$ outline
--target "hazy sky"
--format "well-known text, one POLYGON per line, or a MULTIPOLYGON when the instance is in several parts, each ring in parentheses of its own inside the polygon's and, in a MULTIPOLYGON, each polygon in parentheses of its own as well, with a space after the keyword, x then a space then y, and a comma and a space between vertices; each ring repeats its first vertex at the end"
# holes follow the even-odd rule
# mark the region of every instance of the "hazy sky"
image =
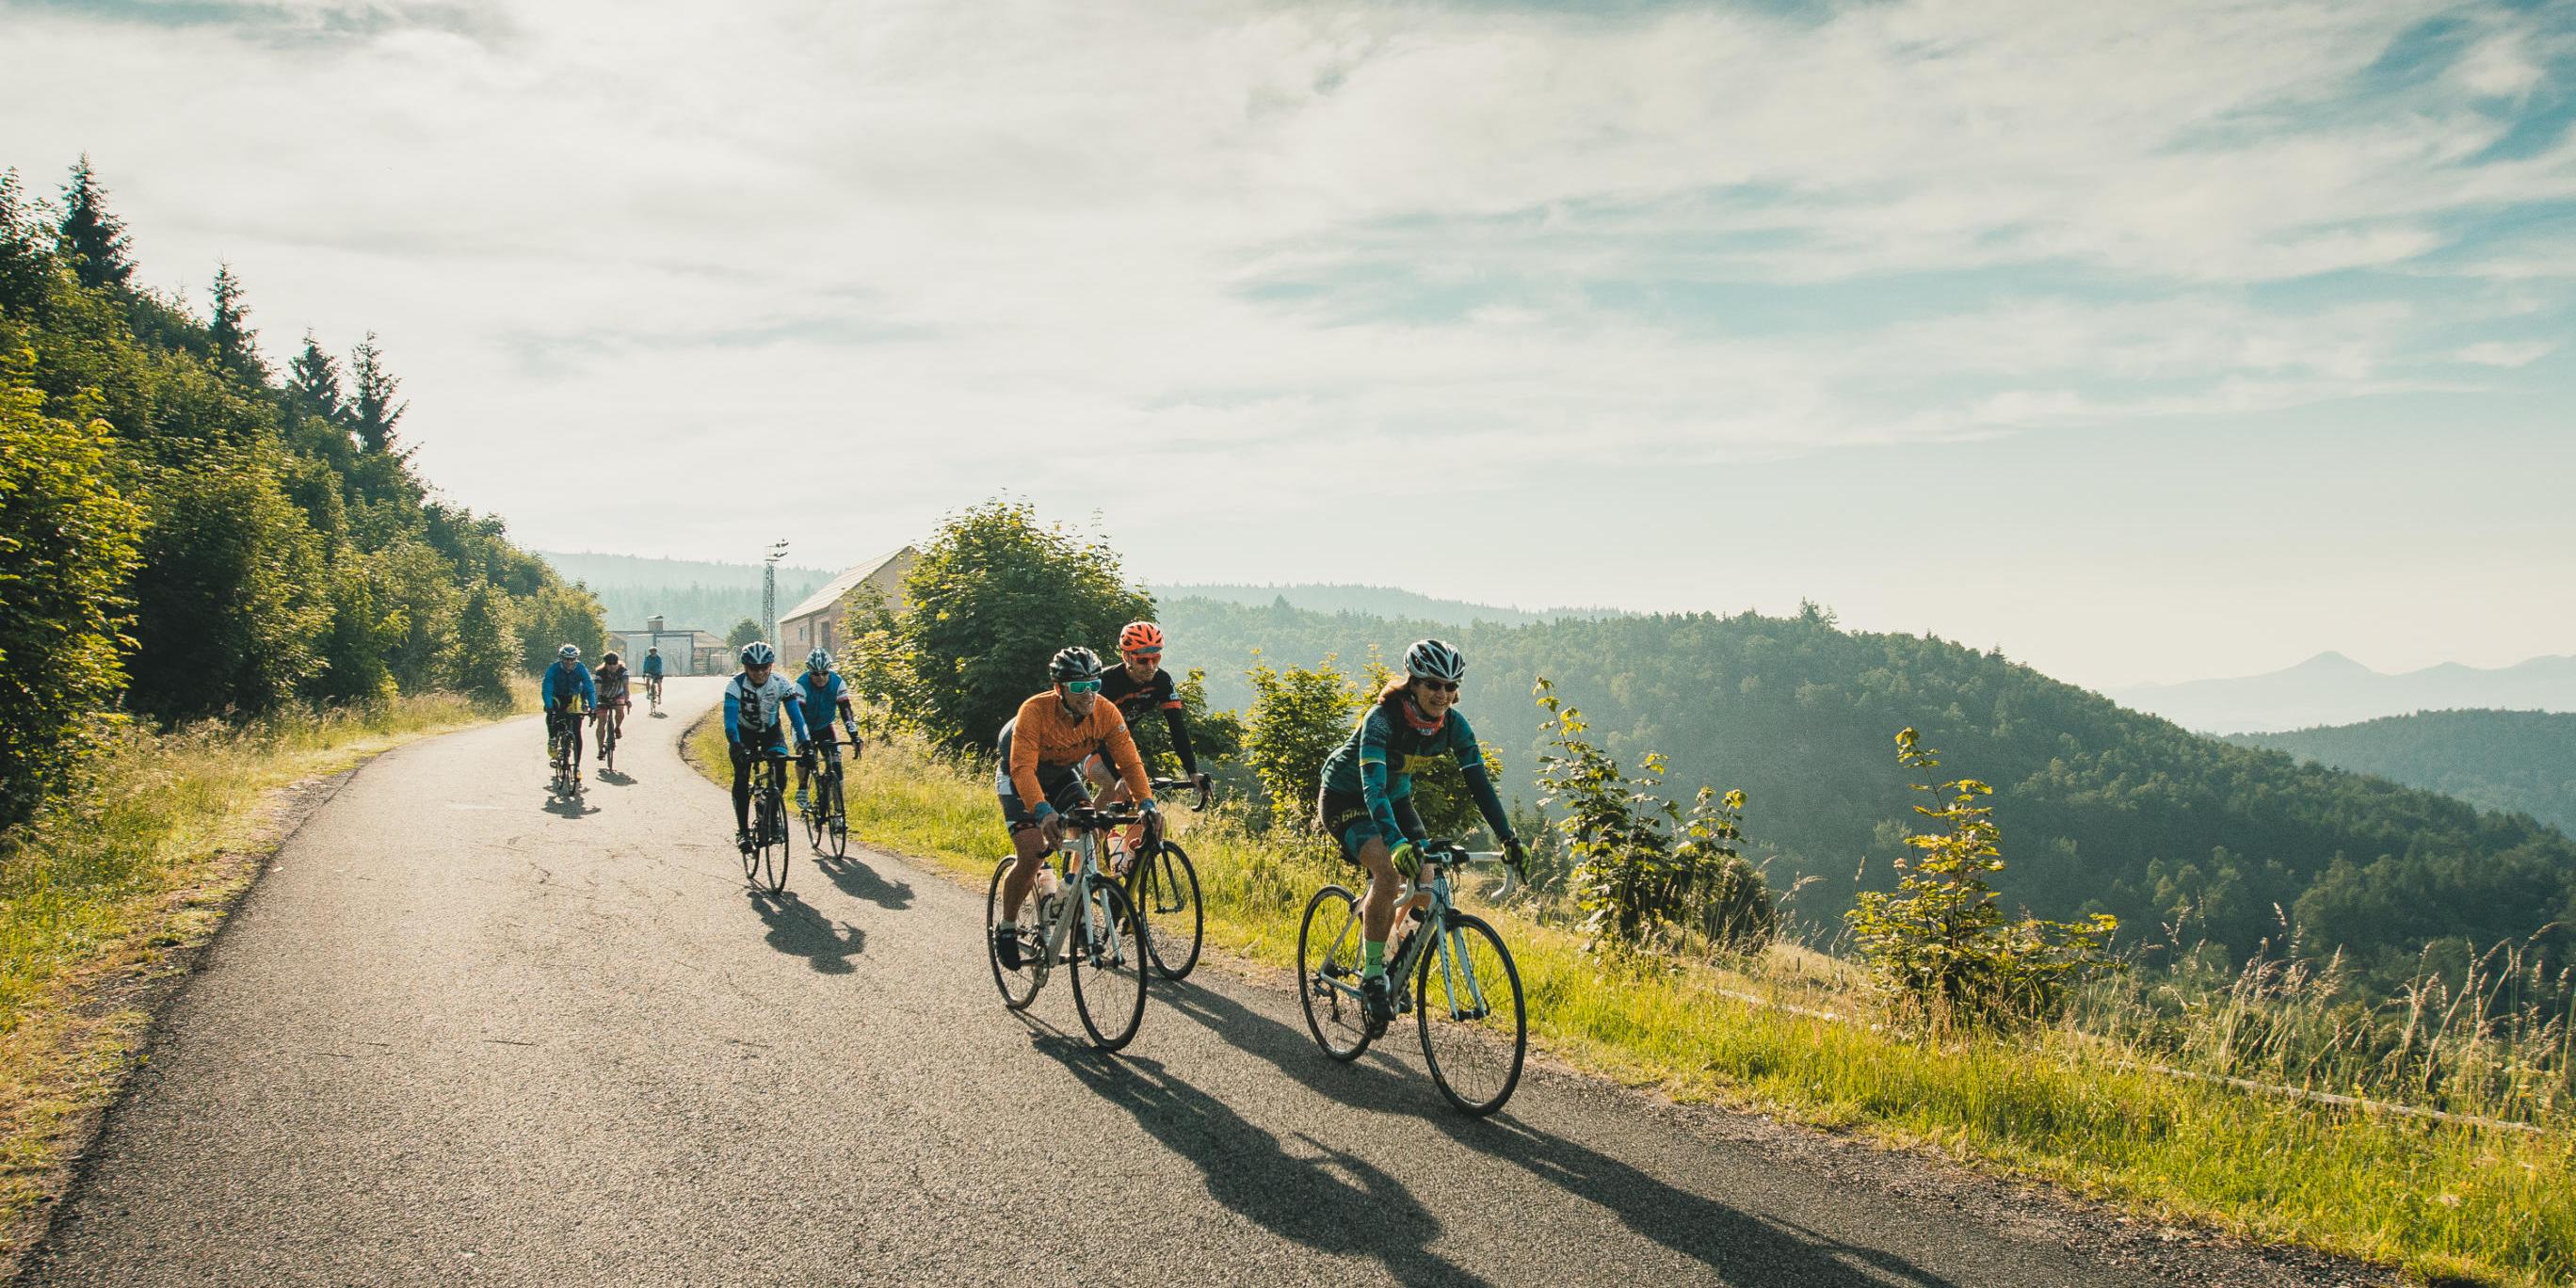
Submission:
POLYGON ((268 356, 281 362, 308 327, 340 353, 372 328, 413 403, 407 426, 431 480, 538 546, 746 560, 783 534, 801 564, 850 560, 916 537, 943 513, 1006 489, 1106 532, 1150 580, 1367 581, 1498 603, 1785 610, 1813 597, 1859 628, 1938 632, 2094 685, 2266 670, 2332 647, 2382 669, 2576 652, 2576 4, 2309 3, 1693 5, 1067 3, 234 3, 229 0, 0 0, 0 158, 43 191, 86 149, 133 229, 146 280, 198 304, 220 259, 244 276, 268 356))

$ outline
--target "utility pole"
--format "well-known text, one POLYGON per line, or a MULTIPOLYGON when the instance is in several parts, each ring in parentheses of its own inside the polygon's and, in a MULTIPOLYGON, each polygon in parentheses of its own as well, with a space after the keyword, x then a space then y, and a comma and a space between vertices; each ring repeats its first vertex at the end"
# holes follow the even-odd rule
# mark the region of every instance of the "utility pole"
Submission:
POLYGON ((770 547, 765 561, 764 574, 762 619, 765 636, 775 650, 778 646, 779 630, 776 615, 775 572, 777 564, 786 554, 789 544, 786 539, 779 539, 770 547))

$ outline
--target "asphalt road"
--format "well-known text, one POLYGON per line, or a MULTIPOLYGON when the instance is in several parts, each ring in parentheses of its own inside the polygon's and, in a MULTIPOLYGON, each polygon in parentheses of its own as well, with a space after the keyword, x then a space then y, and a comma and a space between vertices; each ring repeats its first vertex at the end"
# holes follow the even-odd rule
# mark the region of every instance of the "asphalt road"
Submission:
POLYGON ((875 852, 819 871, 800 850, 790 898, 765 902, 744 891, 724 796, 679 763, 674 742, 717 682, 674 683, 667 719, 633 718, 624 777, 594 782, 582 813, 547 808, 539 727, 525 720, 412 745, 364 767, 292 837, 165 1017, 155 1045, 25 1274, 33 1284, 249 1283, 1326 1282, 1984 1286, 2347 1283, 2329 1262, 2227 1248, 1743 1115, 1675 1109, 1588 1079, 1536 1069, 1500 1118, 1469 1122, 1439 1099, 1409 1039, 1343 1067, 1314 1050, 1285 986, 1210 969, 1152 994, 1140 1039, 1117 1058, 1088 1050, 1060 974, 1024 1020, 1002 1009, 983 962, 981 891, 875 852))

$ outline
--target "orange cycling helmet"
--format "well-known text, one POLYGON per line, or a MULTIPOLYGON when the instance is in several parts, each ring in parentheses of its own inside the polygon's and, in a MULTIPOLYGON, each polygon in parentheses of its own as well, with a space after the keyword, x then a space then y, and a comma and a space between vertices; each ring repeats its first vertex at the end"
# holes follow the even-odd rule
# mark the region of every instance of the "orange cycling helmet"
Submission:
POLYGON ((1122 653, 1149 650, 1160 651, 1164 645, 1164 635, 1158 626, 1151 622, 1139 621, 1126 625, 1119 635, 1118 646, 1122 653))

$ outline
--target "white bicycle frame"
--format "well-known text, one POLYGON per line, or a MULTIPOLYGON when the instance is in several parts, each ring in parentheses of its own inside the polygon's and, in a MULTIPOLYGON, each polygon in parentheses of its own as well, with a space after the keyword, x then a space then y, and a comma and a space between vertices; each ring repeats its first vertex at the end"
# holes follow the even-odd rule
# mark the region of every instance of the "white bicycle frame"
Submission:
MULTIPOLYGON (((1048 856, 1059 853, 1078 856, 1072 876, 1061 885, 1057 915, 1045 931, 1039 960, 1030 967, 1033 972, 1032 992, 1042 987, 1077 922, 1077 914, 1092 900, 1095 889, 1114 882, 1100 866, 1098 858, 1104 833, 1085 829, 1048 856)), ((1124 966, 1124 942, 1115 932, 1108 935, 1109 965, 1124 966)), ((1038 897, 1033 887, 1030 899, 1038 897)))

